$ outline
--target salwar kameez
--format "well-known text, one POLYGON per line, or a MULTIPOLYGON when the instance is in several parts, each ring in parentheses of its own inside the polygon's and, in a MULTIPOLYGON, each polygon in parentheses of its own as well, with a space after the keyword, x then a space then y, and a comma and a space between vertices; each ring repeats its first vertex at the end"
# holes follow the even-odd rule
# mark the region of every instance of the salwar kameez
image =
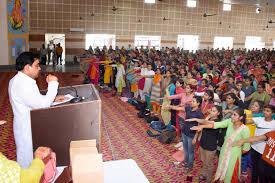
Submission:
POLYGON ((153 82, 151 94, 150 98, 150 102, 153 108, 153 112, 160 113, 160 99, 162 96, 162 85, 161 81, 162 83, 161 75, 156 74, 154 77, 153 82))
POLYGON ((112 71, 112 65, 111 67, 108 63, 105 67, 104 78, 104 84, 110 84, 111 83, 112 71))
POLYGON ((224 143, 221 149, 217 171, 215 176, 216 180, 224 181, 225 183, 229 183, 234 182, 238 183, 240 175, 240 169, 241 171, 240 165, 242 153, 242 151, 249 151, 250 147, 250 143, 245 143, 243 146, 239 147, 238 146, 232 147, 233 142, 236 141, 247 138, 249 138, 250 135, 249 130, 246 126, 243 125, 237 129, 234 129, 233 124, 230 119, 223 120, 225 121, 215 123, 214 126, 215 129, 222 128, 227 128, 225 139, 224 143), (224 159, 228 158, 228 162, 224 163, 224 159), (225 175, 223 175, 223 171, 225 171, 225 175))
POLYGON ((117 92, 120 93, 122 92, 122 90, 126 85, 124 78, 125 74, 124 66, 122 64, 118 64, 117 67, 117 72, 115 85, 117 89, 117 92))
MULTIPOLYGON (((169 106, 171 104, 171 100, 167 98, 164 98, 163 100, 161 112, 161 116, 165 125, 168 125, 170 123, 171 119, 171 111, 168 109, 166 109, 166 106, 169 106)), ((170 84, 167 88, 166 86, 165 95, 166 96, 170 96, 169 90, 170 86, 170 84)))

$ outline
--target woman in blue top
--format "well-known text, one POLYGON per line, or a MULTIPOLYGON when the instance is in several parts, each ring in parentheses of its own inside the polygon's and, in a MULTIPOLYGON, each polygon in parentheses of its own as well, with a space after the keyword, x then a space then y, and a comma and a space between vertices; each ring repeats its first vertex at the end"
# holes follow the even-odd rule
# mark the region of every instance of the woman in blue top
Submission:
POLYGON ((191 130, 190 128, 194 127, 192 126, 196 126, 199 124, 196 122, 189 122, 185 120, 195 118, 199 119, 203 119, 203 117, 204 117, 200 107, 202 102, 202 98, 198 96, 196 96, 192 99, 191 106, 186 106, 185 108, 186 118, 184 119, 180 118, 180 123, 183 125, 181 126, 183 146, 185 158, 183 163, 185 168, 187 172, 191 171, 193 167, 194 157, 194 149, 195 147, 192 142, 195 137, 196 132, 191 130))

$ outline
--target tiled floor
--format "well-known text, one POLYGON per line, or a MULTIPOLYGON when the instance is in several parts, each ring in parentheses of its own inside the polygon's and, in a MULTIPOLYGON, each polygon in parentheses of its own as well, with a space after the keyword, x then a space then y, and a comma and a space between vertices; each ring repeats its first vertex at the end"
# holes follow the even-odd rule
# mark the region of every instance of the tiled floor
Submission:
MULTIPOLYGON (((54 66, 52 65, 41 65, 41 72, 80 72, 79 63, 75 64, 68 62, 68 63, 61 65, 54 66)), ((15 65, 8 65, 6 66, 0 66, 0 72, 10 72, 15 71, 13 72, 17 71, 15 69, 15 65)))

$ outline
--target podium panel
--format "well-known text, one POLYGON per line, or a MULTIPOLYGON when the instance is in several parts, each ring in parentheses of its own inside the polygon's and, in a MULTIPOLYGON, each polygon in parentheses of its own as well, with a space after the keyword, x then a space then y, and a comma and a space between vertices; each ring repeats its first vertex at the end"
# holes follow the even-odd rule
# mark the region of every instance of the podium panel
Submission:
POLYGON ((65 166, 70 164, 69 151, 70 143, 71 141, 82 140, 96 139, 98 147, 100 143, 100 136, 101 114, 101 101, 97 92, 94 86, 90 84, 82 85, 60 88, 58 94, 61 95, 66 94, 77 95, 81 96, 85 98, 84 100, 78 103, 65 103, 58 106, 53 106, 53 107, 34 110, 31 111, 31 120, 32 132, 33 146, 34 150, 40 146, 46 146, 52 148, 54 152, 56 152, 58 166, 65 166))

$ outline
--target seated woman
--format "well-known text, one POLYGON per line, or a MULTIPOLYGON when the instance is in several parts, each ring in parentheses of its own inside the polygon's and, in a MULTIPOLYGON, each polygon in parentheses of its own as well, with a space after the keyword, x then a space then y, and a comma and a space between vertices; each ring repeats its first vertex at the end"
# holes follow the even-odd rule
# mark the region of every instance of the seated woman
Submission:
MULTIPOLYGON (((26 169, 21 168, 17 162, 16 161, 8 160, 0 151, 0 182, 15 183, 39 183, 44 171, 45 166, 42 160, 49 155, 50 151, 50 149, 46 147, 40 147, 35 151, 34 155, 35 159, 32 162, 30 166, 26 169)), ((0 121, 0 125, 1 125, 7 122, 5 121, 0 121)))
POLYGON ((257 100, 264 102, 265 105, 269 103, 270 102, 270 98, 272 98, 266 93, 265 88, 265 84, 261 82, 262 83, 259 83, 257 87, 257 91, 256 91, 251 95, 245 98, 245 101, 247 101, 251 100, 252 103, 254 101, 257 100))
POLYGON ((238 140, 244 139, 249 137, 249 129, 244 125, 245 117, 244 110, 240 108, 236 108, 233 112, 230 118, 220 122, 213 122, 206 124, 201 125, 192 127, 191 130, 195 130, 200 131, 205 128, 215 129, 222 128, 227 128, 226 133, 225 140, 220 153, 218 167, 216 172, 214 181, 223 181, 226 183, 237 183, 239 182, 241 158, 242 153, 249 151, 251 145, 247 143, 240 147, 232 147, 233 143, 238 140))

